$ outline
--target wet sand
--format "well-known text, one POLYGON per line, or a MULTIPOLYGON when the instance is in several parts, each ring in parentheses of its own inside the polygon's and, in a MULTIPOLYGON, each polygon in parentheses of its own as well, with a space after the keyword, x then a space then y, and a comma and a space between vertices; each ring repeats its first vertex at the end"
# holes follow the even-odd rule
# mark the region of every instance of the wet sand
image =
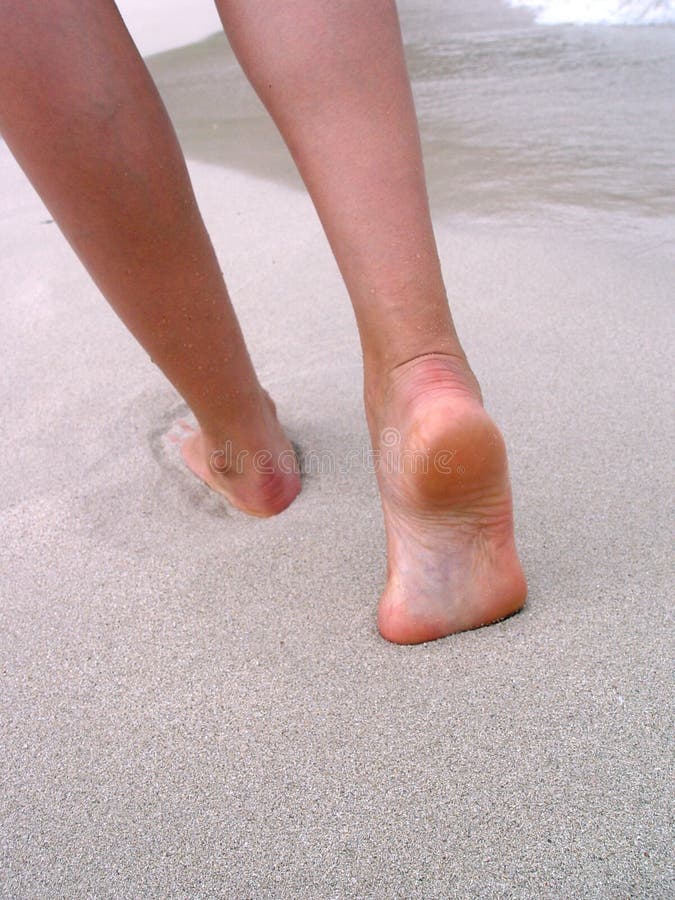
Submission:
POLYGON ((353 449, 366 449, 356 334, 345 294, 308 199, 296 190, 239 172, 192 162, 194 182, 264 383, 279 402, 282 417, 303 451, 335 462, 307 475, 300 500, 274 521, 253 520, 232 512, 176 467, 160 438, 184 405, 103 302, 2 145, 0 164, 6 199, 0 224, 0 267, 5 325, 0 334, 3 429, 0 529, 2 580, 0 759, 2 774, 2 897, 225 897, 670 896, 667 714, 671 618, 668 554, 667 305, 672 297, 673 273, 658 256, 601 240, 590 247, 563 233, 530 239, 498 229, 439 229, 439 243, 458 322, 485 389, 488 406, 504 427, 511 453, 519 542, 531 583, 525 612, 497 626, 414 648, 391 647, 376 634, 374 612, 383 579, 384 544, 374 480, 362 466, 343 464, 353 449))

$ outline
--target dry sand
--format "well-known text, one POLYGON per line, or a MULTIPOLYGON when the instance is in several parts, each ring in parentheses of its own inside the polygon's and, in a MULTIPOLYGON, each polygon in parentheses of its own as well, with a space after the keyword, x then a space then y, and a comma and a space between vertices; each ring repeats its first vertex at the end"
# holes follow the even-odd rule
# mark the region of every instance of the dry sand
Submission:
POLYGON ((185 407, 101 299, 2 144, 0 230, 2 461, 0 524, 2 690, 0 696, 0 892, 3 897, 284 897, 670 897, 675 889, 670 858, 669 752, 670 592, 667 479, 672 446, 667 399, 668 315, 675 280, 665 258, 636 244, 582 243, 562 233, 535 237, 495 228, 444 227, 438 237, 457 322, 511 451, 519 540, 532 591, 525 612, 502 624, 411 649, 388 645, 376 634, 374 611, 384 572, 384 543, 374 479, 361 465, 344 466, 350 451, 366 450, 356 332, 343 288, 308 199, 290 187, 206 164, 190 164, 195 186, 264 383, 278 400, 283 420, 304 452, 323 456, 323 472, 308 474, 300 500, 278 518, 264 522, 233 513, 176 466, 160 437, 185 407))

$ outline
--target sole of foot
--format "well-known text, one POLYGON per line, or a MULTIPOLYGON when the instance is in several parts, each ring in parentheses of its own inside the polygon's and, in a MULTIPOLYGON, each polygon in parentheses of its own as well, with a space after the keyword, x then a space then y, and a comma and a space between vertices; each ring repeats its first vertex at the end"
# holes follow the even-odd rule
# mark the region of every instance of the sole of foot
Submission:
POLYGON ((374 444, 378 450, 378 477, 385 520, 388 562, 387 582, 378 608, 378 627, 384 639, 401 644, 422 643, 499 621, 516 613, 525 603, 527 586, 515 547, 511 495, 505 446, 499 430, 484 409, 478 385, 466 362, 458 358, 432 354, 407 363, 393 372, 379 408, 370 418, 374 444))
POLYGON ((184 421, 180 421, 180 450, 184 461, 191 472, 213 490, 222 495, 234 507, 252 516, 266 518, 279 514, 291 504, 301 490, 298 461, 292 446, 283 431, 276 417, 276 407, 265 393, 263 420, 257 429, 249 427, 246 434, 232 435, 226 439, 216 438, 206 434, 203 430, 194 428, 184 421))

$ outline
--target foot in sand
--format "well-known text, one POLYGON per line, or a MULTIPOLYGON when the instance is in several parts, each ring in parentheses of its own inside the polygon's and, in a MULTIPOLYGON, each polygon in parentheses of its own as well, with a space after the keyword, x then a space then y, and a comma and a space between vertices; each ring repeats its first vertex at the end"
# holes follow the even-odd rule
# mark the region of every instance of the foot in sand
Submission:
POLYGON ((263 392, 258 409, 238 423, 230 423, 226 436, 208 433, 203 429, 195 429, 185 422, 180 423, 183 434, 180 439, 182 457, 189 469, 212 489, 224 495, 230 504, 248 514, 260 517, 269 517, 280 513, 290 505, 301 489, 299 468, 293 448, 278 422, 275 405, 267 393, 263 392))
POLYGON ((501 434, 483 408, 479 387, 467 364, 460 359, 431 353, 395 369, 380 397, 376 412, 371 405, 369 419, 378 455, 378 474, 387 534, 388 580, 379 604, 378 623, 381 634, 390 641, 407 644, 423 642, 495 622, 517 612, 525 603, 526 585, 514 542, 511 495, 505 448, 501 434))

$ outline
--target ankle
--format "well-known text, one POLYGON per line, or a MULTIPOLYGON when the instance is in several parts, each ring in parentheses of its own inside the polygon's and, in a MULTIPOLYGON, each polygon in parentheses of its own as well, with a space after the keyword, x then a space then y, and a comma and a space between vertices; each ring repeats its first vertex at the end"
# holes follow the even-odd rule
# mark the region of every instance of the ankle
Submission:
POLYGON ((443 391, 457 391, 471 394, 482 404, 482 396, 479 384, 462 349, 458 346, 451 351, 429 351, 401 362, 388 369, 379 371, 366 369, 364 393, 367 416, 370 422, 378 421, 394 403, 409 402, 432 392, 443 391))
POLYGON ((228 398, 215 409, 208 410, 208 414, 197 416, 199 426, 206 442, 214 445, 227 441, 240 441, 252 437, 259 432, 262 437, 266 434, 270 426, 267 406, 272 403, 261 387, 257 384, 238 389, 234 397, 228 398))

